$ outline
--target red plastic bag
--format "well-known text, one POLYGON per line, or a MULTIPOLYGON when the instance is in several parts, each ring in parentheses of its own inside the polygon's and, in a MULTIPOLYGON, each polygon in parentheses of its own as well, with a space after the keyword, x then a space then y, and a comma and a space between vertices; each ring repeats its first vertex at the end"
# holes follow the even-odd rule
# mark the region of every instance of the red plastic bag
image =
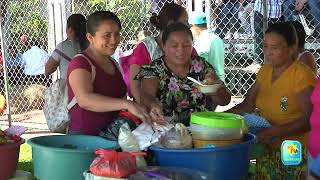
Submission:
POLYGON ((126 177, 131 174, 135 173, 137 170, 136 160, 135 155, 145 155, 145 153, 141 152, 117 152, 113 150, 107 150, 98 148, 95 152, 98 156, 94 160, 90 166, 90 170, 92 174, 99 176, 109 177, 114 178, 122 178, 126 177))

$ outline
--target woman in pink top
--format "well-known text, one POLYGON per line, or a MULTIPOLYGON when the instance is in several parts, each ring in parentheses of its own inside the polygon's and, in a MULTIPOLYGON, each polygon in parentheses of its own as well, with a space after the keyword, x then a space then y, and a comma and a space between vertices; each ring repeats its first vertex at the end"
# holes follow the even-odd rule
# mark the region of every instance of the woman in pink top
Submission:
POLYGON ((188 15, 186 10, 181 6, 177 4, 173 3, 166 3, 160 11, 158 15, 154 14, 150 17, 150 23, 158 29, 160 33, 157 37, 153 37, 149 36, 142 40, 142 42, 137 45, 133 51, 133 53, 129 61, 129 65, 130 69, 128 73, 130 73, 129 78, 129 86, 127 86, 131 88, 131 93, 136 101, 140 103, 140 84, 138 80, 135 80, 135 76, 137 75, 140 70, 142 65, 149 64, 150 62, 163 56, 163 46, 161 41, 162 33, 165 28, 169 24, 176 22, 180 22, 188 25, 188 15))
MULTIPOLYGON (((315 87, 311 96, 311 101, 313 105, 313 110, 310 118, 310 122, 311 130, 309 136, 309 140, 308 149, 309 153, 308 162, 308 167, 309 169, 313 162, 317 157, 318 156, 320 156, 320 78, 318 78, 317 83, 315 87)), ((307 178, 310 179, 310 177, 307 178)))
POLYGON ((89 46, 83 53, 87 58, 79 56, 75 57, 69 64, 67 73, 68 81, 68 90, 69 102, 74 96, 78 102, 70 111, 71 121, 69 133, 80 134, 98 135, 100 129, 104 128, 107 125, 117 116, 119 110, 125 109, 144 121, 148 120, 149 116, 146 112, 144 108, 131 101, 126 100, 126 87, 116 63, 111 57, 111 56, 115 51, 120 41, 120 37, 121 23, 118 17, 113 13, 109 11, 97 11, 89 16, 87 22, 87 38, 89 42, 89 46), (92 75, 91 66, 89 60, 95 68, 96 74, 94 80, 92 80, 92 75))

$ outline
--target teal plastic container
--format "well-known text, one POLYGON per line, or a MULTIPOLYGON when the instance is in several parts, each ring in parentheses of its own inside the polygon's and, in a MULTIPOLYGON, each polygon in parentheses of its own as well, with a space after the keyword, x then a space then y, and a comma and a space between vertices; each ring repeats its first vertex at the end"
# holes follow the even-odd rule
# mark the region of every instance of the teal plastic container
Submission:
POLYGON ((34 176, 41 180, 84 180, 83 172, 89 169, 89 167, 93 160, 95 156, 95 148, 114 149, 118 149, 119 147, 116 141, 110 141, 97 136, 77 135, 52 135, 50 136, 42 136, 33 138, 27 141, 32 147, 32 154, 34 170, 34 176))

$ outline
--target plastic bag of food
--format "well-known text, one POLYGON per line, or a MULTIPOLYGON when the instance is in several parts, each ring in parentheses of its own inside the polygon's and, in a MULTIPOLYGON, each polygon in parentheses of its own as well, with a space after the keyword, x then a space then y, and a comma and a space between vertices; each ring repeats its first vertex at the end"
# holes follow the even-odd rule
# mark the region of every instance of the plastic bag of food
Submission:
MULTIPOLYGON (((118 142, 122 150, 122 151, 131 152, 138 152, 140 151, 139 144, 136 138, 133 133, 132 133, 128 124, 126 123, 122 125, 119 131, 118 142)), ((136 163, 138 167, 139 168, 147 166, 146 162, 143 156, 136 156, 136 163)))
POLYGON ((177 123, 174 128, 173 128, 166 133, 160 140, 160 144, 164 147, 169 148, 192 148, 192 138, 187 128, 181 123, 177 123))
POLYGON ((94 175, 106 177, 117 178, 122 178, 134 173, 137 171, 137 168, 135 156, 138 155, 145 155, 145 153, 141 152, 117 152, 113 150, 107 150, 98 148, 95 152, 98 155, 94 160, 90 166, 90 170, 94 175))
POLYGON ((133 131, 132 132, 135 136, 138 141, 140 149, 143 150, 147 150, 147 148, 153 144, 157 143, 162 135, 163 135, 167 132, 172 128, 174 127, 173 125, 168 123, 164 125, 159 125, 155 123, 151 125, 146 123, 143 123, 140 125, 133 131))

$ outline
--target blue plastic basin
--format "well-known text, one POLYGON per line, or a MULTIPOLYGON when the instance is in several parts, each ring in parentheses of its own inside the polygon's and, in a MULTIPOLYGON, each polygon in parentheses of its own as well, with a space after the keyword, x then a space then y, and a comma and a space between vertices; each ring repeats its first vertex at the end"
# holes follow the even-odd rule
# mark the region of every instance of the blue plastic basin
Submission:
POLYGON ((172 167, 180 167, 198 170, 209 174, 212 179, 217 180, 215 179, 233 180, 244 179, 248 173, 248 169, 250 161, 249 156, 249 146, 255 142, 255 136, 252 134, 245 135, 241 144, 221 147, 208 148, 186 149, 178 149, 162 148, 155 146, 151 146, 150 149, 154 152, 157 162, 159 166, 172 167))
POLYGON ((79 180, 84 179, 83 172, 89 169, 89 167, 93 160, 95 156, 94 152, 96 148, 112 149, 116 149, 119 147, 117 142, 107 140, 96 136, 78 135, 53 135, 49 136, 42 136, 33 138, 27 141, 32 147, 32 154, 34 170, 34 174, 38 179, 45 180, 79 180))

